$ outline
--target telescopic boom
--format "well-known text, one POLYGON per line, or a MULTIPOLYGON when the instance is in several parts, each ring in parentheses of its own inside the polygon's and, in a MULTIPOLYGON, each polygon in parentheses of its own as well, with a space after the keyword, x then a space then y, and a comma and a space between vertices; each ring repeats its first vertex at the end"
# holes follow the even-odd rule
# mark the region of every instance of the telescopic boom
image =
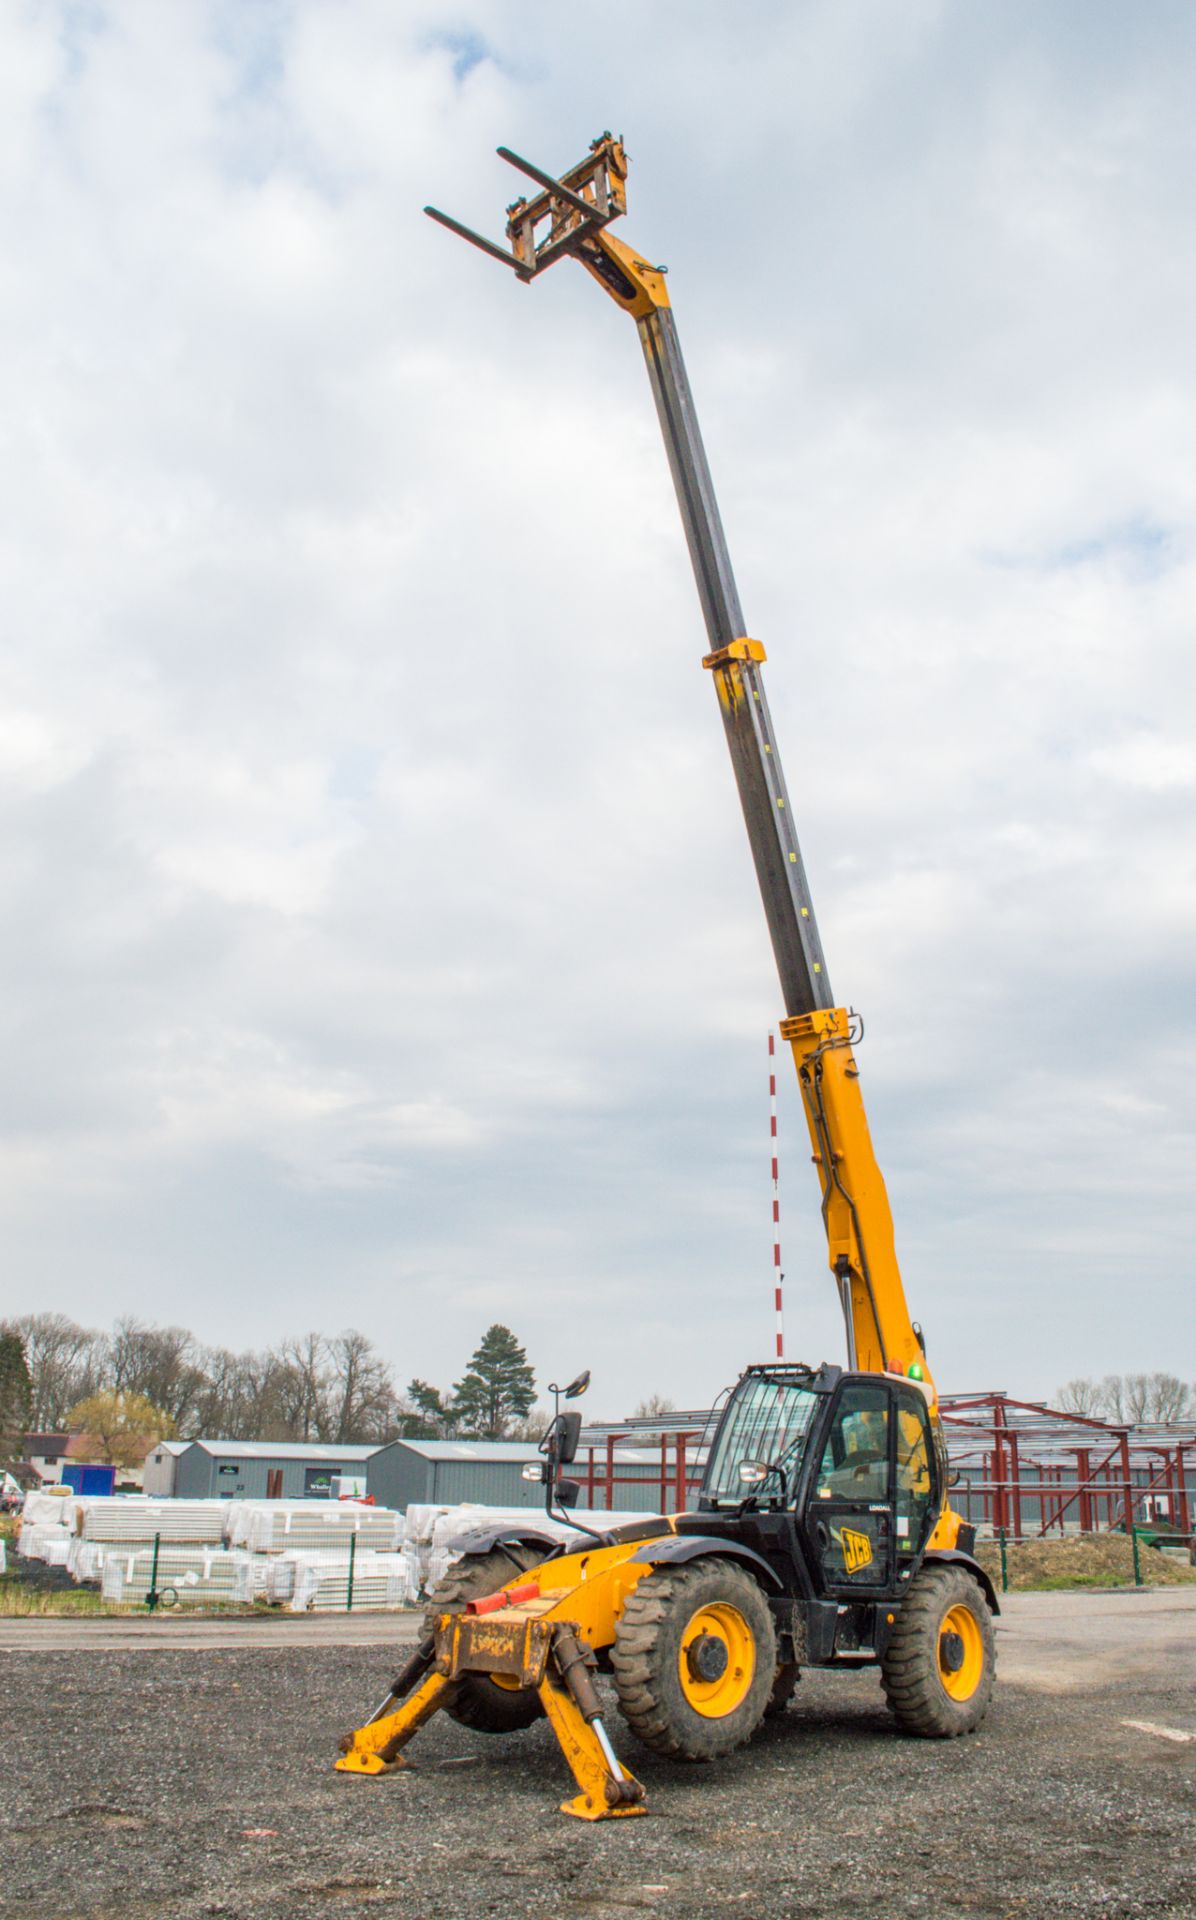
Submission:
POLYGON ((580 262, 637 325, 684 526, 710 647, 702 663, 713 676, 787 1012, 780 1031, 792 1046, 820 1185, 830 1264, 844 1310, 850 1366, 868 1371, 898 1373, 923 1381, 935 1400, 919 1331, 911 1321, 895 1253, 892 1221, 884 1183, 871 1143, 852 1046, 859 1032, 852 1016, 834 1001, 763 684, 764 647, 748 637, 665 281, 665 272, 609 233, 609 223, 626 211, 627 161, 622 142, 607 133, 592 143, 589 156, 558 179, 501 146, 498 155, 537 184, 541 192, 509 206, 505 249, 430 206, 429 216, 508 266, 526 283, 566 254, 580 262))

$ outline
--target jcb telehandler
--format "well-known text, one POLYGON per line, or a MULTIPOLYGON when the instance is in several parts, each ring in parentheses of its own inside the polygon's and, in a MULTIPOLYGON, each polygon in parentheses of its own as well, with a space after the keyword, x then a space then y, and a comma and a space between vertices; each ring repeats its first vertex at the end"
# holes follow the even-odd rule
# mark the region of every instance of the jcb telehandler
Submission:
MULTIPOLYGON (((762 682, 763 645, 747 636, 661 269, 609 234, 609 223, 625 211, 627 165, 622 142, 605 133, 559 181, 502 147, 498 153, 542 189, 508 208, 508 251, 430 207, 428 213, 530 281, 559 256, 576 258, 637 324, 675 483, 710 644, 705 661, 718 697, 787 1009, 781 1030, 792 1048, 820 1186, 831 1265, 846 1324, 848 1368, 773 1363, 750 1367, 729 1395, 709 1448, 697 1510, 600 1532, 584 1526, 561 1543, 535 1525, 475 1531, 431 1604, 423 1640, 371 1720, 342 1743, 341 1769, 370 1775, 390 1770, 417 1729, 441 1707, 467 1727, 508 1734, 547 1714, 578 1785, 563 1810, 589 1820, 644 1812, 644 1789, 615 1755, 593 1679, 596 1670, 612 1676, 621 1712, 640 1741, 659 1754, 708 1761, 746 1743, 769 1712, 783 1711, 803 1667, 880 1665, 885 1695, 901 1727, 917 1735, 949 1737, 975 1729, 993 1690, 995 1592, 972 1554, 975 1533, 948 1504, 946 1451, 920 1329, 909 1319, 885 1188, 871 1145, 856 1062, 857 1020, 833 999, 762 682)), ((548 1511, 576 1499, 577 1487, 559 1476, 576 1451, 580 1414, 558 1410, 543 1446, 548 1511)))

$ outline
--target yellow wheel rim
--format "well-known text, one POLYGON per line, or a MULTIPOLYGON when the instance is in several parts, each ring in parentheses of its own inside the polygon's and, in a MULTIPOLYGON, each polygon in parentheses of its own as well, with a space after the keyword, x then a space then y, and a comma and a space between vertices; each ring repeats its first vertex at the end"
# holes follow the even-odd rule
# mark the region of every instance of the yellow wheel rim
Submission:
POLYGON ((950 1609, 941 1623, 938 1644, 938 1670, 941 1683, 950 1697, 957 1701, 966 1701, 974 1695, 983 1677, 985 1658, 984 1642, 979 1622, 970 1607, 961 1604, 950 1609))
POLYGON ((679 1656, 679 1672, 683 1696, 694 1710, 706 1718, 719 1719, 737 1710, 750 1691, 756 1668, 756 1650, 752 1630, 742 1613, 730 1603, 713 1602, 695 1611, 683 1631, 679 1656))

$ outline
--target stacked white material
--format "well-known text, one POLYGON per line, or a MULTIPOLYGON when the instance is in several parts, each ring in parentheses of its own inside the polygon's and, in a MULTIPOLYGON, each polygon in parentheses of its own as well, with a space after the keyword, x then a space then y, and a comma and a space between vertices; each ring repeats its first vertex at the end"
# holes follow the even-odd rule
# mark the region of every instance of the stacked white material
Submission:
POLYGON ((255 1553, 278 1553, 296 1551, 330 1552, 342 1547, 347 1555, 349 1537, 356 1536, 359 1550, 393 1552, 403 1539, 403 1516, 392 1509, 359 1505, 309 1501, 302 1503, 265 1502, 251 1508, 244 1525, 245 1546, 255 1553))
POLYGON ((70 1534, 63 1526, 53 1523, 32 1522, 23 1518, 16 1548, 21 1557, 46 1560, 47 1549, 55 1543, 65 1541, 69 1545, 70 1534))
MULTIPOLYGON (((171 1545, 158 1547, 156 1586, 159 1593, 171 1589, 171 1604, 192 1605, 246 1604, 251 1598, 251 1559, 246 1553, 198 1544, 194 1546, 171 1545)), ((112 1545, 107 1551, 101 1579, 102 1598, 116 1604, 144 1604, 154 1570, 154 1547, 143 1545, 126 1550, 112 1545)))
POLYGON ((70 1524, 69 1509, 74 1498, 73 1490, 65 1487, 54 1493, 31 1490, 25 1497, 22 1508, 22 1521, 27 1523, 65 1526, 70 1524))
POLYGON ((264 1596, 269 1603, 277 1605, 288 1601, 293 1597, 297 1564, 305 1557, 295 1552, 268 1556, 258 1556, 265 1570, 264 1596))
POLYGON ((7 1569, 7 1555, 6 1548, 7 1544, 5 1540, 0 1537, 0 1575, 6 1573, 7 1569))
POLYGON ((73 1579, 80 1584, 98 1582, 102 1570, 106 1547, 102 1544, 83 1540, 78 1534, 71 1533, 66 1565, 73 1579))
MULTIPOLYGON (((265 1567, 263 1595, 272 1605, 289 1605, 295 1599, 297 1583, 305 1593, 311 1584, 313 1567, 322 1577, 336 1575, 342 1578, 346 1587, 350 1555, 345 1550, 295 1550, 289 1552, 257 1557, 255 1563, 265 1567)), ((365 1549, 354 1555, 355 1589, 355 1606, 364 1604, 356 1595, 356 1568, 377 1573, 380 1562, 386 1562, 386 1570, 399 1576, 404 1592, 412 1591, 411 1577, 402 1551, 380 1555, 365 1549)), ((305 1602, 301 1604, 291 1610, 305 1610, 305 1602)))
POLYGON ((405 1539, 417 1546, 430 1546, 433 1542, 433 1530, 437 1520, 447 1515, 456 1516, 463 1520, 472 1514, 478 1521, 488 1520, 496 1509, 490 1509, 472 1504, 448 1505, 413 1504, 408 1505, 405 1514, 405 1539))
POLYGON ((40 1557, 48 1565, 66 1568, 70 1551, 70 1535, 64 1530, 58 1530, 55 1537, 47 1538, 42 1548, 40 1557))
POLYGON ((158 1537, 161 1543, 189 1543, 219 1546, 223 1541, 224 1519, 223 1502, 215 1501, 170 1499, 161 1501, 113 1496, 77 1500, 76 1529, 82 1539, 92 1542, 146 1542, 158 1537))
MULTIPOLYGON (((418 1578, 420 1592, 426 1596, 436 1589, 452 1564, 462 1556, 461 1542, 475 1529, 497 1527, 514 1529, 529 1525, 554 1540, 565 1540, 577 1534, 573 1526, 548 1517, 542 1509, 483 1507, 465 1504, 452 1507, 412 1506, 407 1509, 407 1539, 405 1545, 418 1578)), ((577 1510, 577 1519, 600 1531, 649 1517, 640 1512, 577 1510)))
POLYGON ((298 1553, 286 1556, 294 1565, 293 1589, 286 1603, 290 1612, 328 1611, 333 1612, 395 1608, 414 1604, 407 1559, 401 1552, 375 1553, 367 1550, 356 1553, 351 1569, 349 1555, 337 1552, 298 1553))
POLYGON ((410 1578, 418 1595, 426 1595, 442 1578, 457 1554, 444 1551, 443 1541, 433 1544, 437 1527, 447 1524, 450 1531, 458 1531, 471 1521, 476 1524, 487 1522, 497 1513, 501 1519, 504 1510, 492 1509, 474 1504, 442 1505, 412 1503, 406 1508, 404 1550, 409 1564, 410 1578))
POLYGON ((438 1588, 451 1566, 462 1555, 447 1548, 431 1547, 425 1551, 421 1568, 422 1590, 426 1593, 432 1593, 438 1588))
POLYGON ((275 1557, 246 1553, 250 1596, 254 1600, 265 1599, 267 1595, 269 1569, 275 1557))

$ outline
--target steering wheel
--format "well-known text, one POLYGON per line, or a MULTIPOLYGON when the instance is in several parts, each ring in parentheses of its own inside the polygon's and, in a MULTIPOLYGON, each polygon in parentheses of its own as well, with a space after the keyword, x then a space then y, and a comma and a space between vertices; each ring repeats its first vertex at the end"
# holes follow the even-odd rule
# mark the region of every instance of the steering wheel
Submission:
POLYGON ((853 1477, 860 1478, 865 1476, 873 1466, 883 1463, 887 1464, 887 1452, 880 1450, 853 1452, 850 1457, 853 1471, 853 1477))

